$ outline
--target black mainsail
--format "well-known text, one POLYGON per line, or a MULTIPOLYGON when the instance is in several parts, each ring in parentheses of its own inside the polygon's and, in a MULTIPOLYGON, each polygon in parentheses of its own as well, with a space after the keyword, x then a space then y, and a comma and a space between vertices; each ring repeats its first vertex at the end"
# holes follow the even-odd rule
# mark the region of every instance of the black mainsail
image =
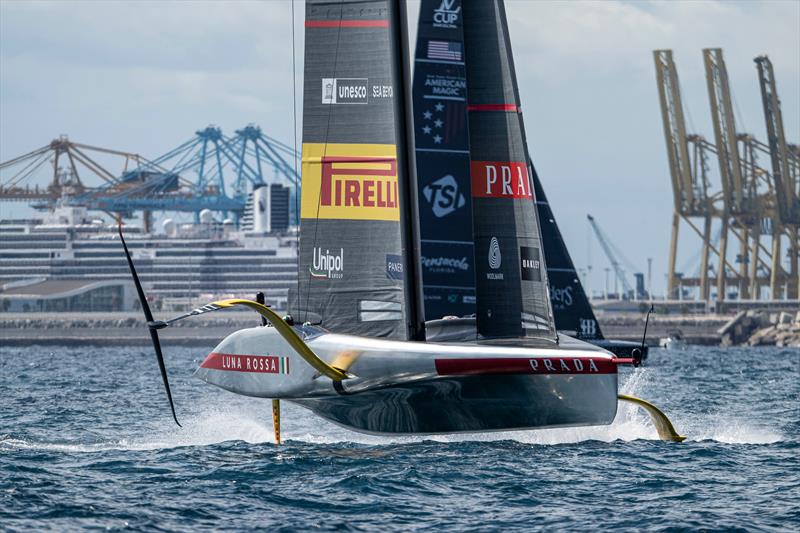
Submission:
POLYGON ((339 333, 403 339, 420 337, 422 320, 415 288, 413 236, 410 228, 416 218, 409 199, 415 189, 410 186, 405 130, 407 61, 402 52, 400 29, 406 27, 396 0, 306 0, 301 219, 297 316, 302 320, 319 318, 326 328, 339 333))
POLYGON ((503 0, 487 0, 466 3, 463 7, 466 68, 469 91, 469 127, 474 238, 476 255, 477 330, 482 337, 534 337, 555 338, 555 329, 548 294, 547 275, 531 181, 519 98, 503 0))
POLYGON ((461 0, 421 0, 416 49, 413 86, 416 162, 420 219, 421 260, 425 299, 425 316, 427 320, 442 318, 447 315, 464 316, 475 313, 475 282, 469 147, 467 117, 466 75, 464 62, 461 0))
POLYGON ((586 340, 604 339, 594 313, 571 258, 541 184, 537 172, 533 168, 532 176, 539 219, 541 226, 544 254, 547 260, 547 270, 550 287, 550 296, 557 329, 586 340))

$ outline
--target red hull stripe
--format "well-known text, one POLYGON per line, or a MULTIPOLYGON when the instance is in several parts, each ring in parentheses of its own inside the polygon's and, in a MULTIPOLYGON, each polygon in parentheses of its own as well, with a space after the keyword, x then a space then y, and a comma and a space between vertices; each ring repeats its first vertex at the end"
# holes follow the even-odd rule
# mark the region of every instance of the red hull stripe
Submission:
POLYGON ((226 371, 239 372, 282 374, 289 374, 289 358, 281 356, 259 355, 227 354, 213 352, 201 363, 201 368, 226 371))
POLYGON ((513 112, 517 112, 521 110, 517 105, 513 104, 471 104, 467 106, 468 111, 496 111, 513 112))
POLYGON ((465 359, 435 359, 437 375, 471 375, 512 374, 608 374, 617 373, 617 365, 610 359, 595 359, 587 357, 555 357, 551 358, 487 358, 465 359))
POLYGON ((305 27, 310 28, 341 28, 370 27, 389 28, 388 20, 313 20, 305 22, 305 27))

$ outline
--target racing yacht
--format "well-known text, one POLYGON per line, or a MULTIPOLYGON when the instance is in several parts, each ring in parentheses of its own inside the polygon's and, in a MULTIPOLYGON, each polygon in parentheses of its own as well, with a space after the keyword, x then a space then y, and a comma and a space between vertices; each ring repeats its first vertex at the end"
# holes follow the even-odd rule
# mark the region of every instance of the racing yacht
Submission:
POLYGON ((471 188, 469 225, 474 252, 475 328, 466 338, 459 320, 425 320, 421 269, 419 194, 417 183, 405 3, 400 0, 306 0, 301 214, 298 289, 290 299, 290 315, 282 316, 263 304, 243 299, 216 301, 167 321, 154 321, 129 254, 128 261, 146 316, 173 415, 177 420, 157 331, 192 316, 236 306, 250 307, 263 316, 267 325, 239 330, 222 340, 196 369, 196 377, 236 394, 272 399, 276 438, 280 442, 280 400, 289 400, 328 420, 356 431, 377 434, 428 434, 514 430, 611 424, 620 399, 637 402, 651 412, 662 439, 682 441, 663 413, 645 401, 618 394, 618 366, 640 363, 637 358, 621 358, 601 348, 556 332, 548 290, 548 278, 535 202, 503 0, 464 3, 448 0, 434 6, 424 3, 423 17, 464 35, 463 42, 426 37, 427 65, 443 61, 462 63, 469 88, 469 101, 446 100, 467 109, 468 121, 446 125, 449 107, 431 99, 431 130, 444 141, 447 135, 467 137, 471 188))

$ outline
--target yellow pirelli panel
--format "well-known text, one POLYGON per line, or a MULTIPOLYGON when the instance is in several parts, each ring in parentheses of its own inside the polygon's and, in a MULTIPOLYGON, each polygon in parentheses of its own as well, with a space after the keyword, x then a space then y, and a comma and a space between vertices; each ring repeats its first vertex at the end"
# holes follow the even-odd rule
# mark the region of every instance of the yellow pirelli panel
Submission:
POLYGON ((302 182, 301 219, 377 220, 399 221, 398 184, 396 146, 392 144, 368 144, 304 143, 302 150, 302 182))

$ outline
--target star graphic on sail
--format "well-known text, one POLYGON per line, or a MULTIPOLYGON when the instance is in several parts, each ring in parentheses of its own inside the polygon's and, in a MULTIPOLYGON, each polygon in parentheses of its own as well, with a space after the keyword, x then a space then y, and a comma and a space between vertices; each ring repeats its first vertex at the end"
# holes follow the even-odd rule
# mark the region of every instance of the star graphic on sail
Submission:
POLYGON ((423 149, 429 148, 444 149, 460 149, 467 146, 466 135, 466 114, 465 103, 433 99, 433 101, 428 101, 418 108, 416 126, 418 134, 418 148, 423 149))

